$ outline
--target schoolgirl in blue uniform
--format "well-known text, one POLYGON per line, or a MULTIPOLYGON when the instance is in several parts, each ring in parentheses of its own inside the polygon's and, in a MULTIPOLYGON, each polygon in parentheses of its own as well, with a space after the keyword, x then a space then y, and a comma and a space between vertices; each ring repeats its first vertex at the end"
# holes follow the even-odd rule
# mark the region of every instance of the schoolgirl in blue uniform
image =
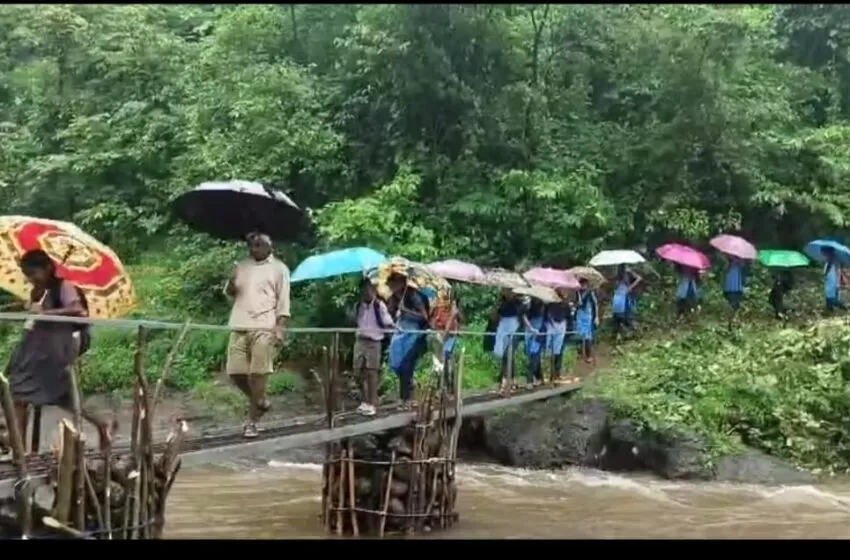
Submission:
POLYGON ((633 317, 635 306, 633 291, 642 281, 641 277, 629 269, 624 265, 620 265, 617 272, 616 285, 612 300, 613 325, 616 338, 619 342, 623 333, 633 330, 633 317))
POLYGON ((699 299, 698 270, 677 264, 675 268, 678 278, 676 297, 677 316, 681 317, 691 312, 696 308, 699 299))
POLYGON ((547 336, 546 340, 547 352, 551 355, 552 363, 552 382, 557 383, 563 373, 563 359, 565 351, 575 331, 575 321, 571 302, 559 291, 558 295, 561 297, 561 301, 548 304, 546 308, 546 322, 547 336))
POLYGON ((580 351, 580 356, 588 363, 592 363, 593 359, 592 355, 594 336, 599 323, 598 301, 594 291, 589 288, 587 279, 579 278, 580 288, 576 296, 576 328, 580 351))
POLYGON ((842 301, 840 297, 840 292, 842 272, 842 268, 833 248, 829 247, 822 247, 822 253, 826 259, 824 270, 824 288, 826 309, 827 313, 831 313, 837 310, 846 310, 846 306, 842 301))
POLYGON ((494 340, 493 353, 500 361, 500 394, 506 394, 509 388, 509 384, 512 380, 515 369, 515 355, 520 339, 517 335, 524 311, 523 305, 519 298, 510 289, 503 289, 501 295, 499 305, 495 311, 493 319, 497 322, 494 340))
POLYGON ((744 261, 733 256, 729 256, 727 268, 723 286, 724 297, 732 309, 735 314, 740 308, 743 299, 745 282, 745 276, 746 270, 744 261))
POLYGON ((542 301, 536 298, 531 298, 530 303, 523 316, 523 321, 525 329, 525 344, 528 361, 527 381, 529 389, 543 383, 542 366, 542 358, 546 343, 546 321, 545 306, 542 301))

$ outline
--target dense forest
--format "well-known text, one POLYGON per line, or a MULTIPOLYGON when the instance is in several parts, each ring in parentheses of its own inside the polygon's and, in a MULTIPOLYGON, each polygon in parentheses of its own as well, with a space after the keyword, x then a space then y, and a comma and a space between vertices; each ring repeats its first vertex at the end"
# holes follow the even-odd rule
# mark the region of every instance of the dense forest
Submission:
POLYGON ((7 5, 0 7, 0 183, 6 212, 72 220, 116 248, 127 262, 153 254, 178 255, 184 282, 196 291, 204 278, 222 279, 235 248, 189 232, 170 218, 169 201, 204 180, 239 178, 277 183, 310 211, 316 228, 283 249, 291 265, 315 249, 360 244, 415 259, 464 258, 484 265, 573 264, 604 247, 651 247, 669 239, 700 243, 720 231, 739 231, 761 245, 796 247, 815 235, 842 235, 850 202, 850 7, 843 5, 198 5, 7 5))

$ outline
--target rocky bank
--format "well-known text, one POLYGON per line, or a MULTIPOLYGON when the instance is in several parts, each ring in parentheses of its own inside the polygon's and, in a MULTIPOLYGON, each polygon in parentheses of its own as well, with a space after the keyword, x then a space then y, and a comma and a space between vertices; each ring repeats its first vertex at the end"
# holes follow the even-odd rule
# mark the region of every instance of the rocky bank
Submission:
POLYGON ((755 450, 749 450, 717 459, 709 466, 706 441, 692 434, 658 433, 644 430, 634 421, 615 418, 609 405, 603 400, 578 397, 537 402, 529 405, 486 416, 464 418, 461 445, 466 449, 482 453, 504 465, 524 468, 551 469, 572 465, 622 472, 650 472, 666 479, 677 480, 704 480, 773 485, 813 483, 817 478, 810 473, 798 470, 780 460, 755 450))

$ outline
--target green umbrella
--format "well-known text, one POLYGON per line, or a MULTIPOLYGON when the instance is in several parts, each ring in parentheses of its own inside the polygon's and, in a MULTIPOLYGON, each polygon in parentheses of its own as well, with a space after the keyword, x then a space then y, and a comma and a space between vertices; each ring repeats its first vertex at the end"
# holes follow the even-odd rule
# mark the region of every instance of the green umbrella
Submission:
POLYGON ((809 260, 807 256, 797 251, 785 250, 761 250, 758 254, 758 258, 759 262, 768 267, 779 267, 783 268, 804 267, 809 265, 809 260))

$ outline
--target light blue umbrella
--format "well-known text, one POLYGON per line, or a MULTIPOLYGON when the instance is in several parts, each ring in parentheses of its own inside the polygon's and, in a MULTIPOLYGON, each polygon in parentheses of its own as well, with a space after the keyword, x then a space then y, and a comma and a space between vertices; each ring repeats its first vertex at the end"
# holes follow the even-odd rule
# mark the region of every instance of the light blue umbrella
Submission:
POLYGON ((820 262, 826 261, 826 257, 823 254, 823 248, 829 248, 833 249, 836 256, 842 264, 850 264, 850 248, 833 240, 821 239, 810 242, 805 249, 806 253, 813 259, 820 262))
POLYGON ((343 249, 309 257, 298 266, 292 274, 290 280, 292 282, 321 279, 347 274, 362 273, 378 266, 387 260, 385 256, 374 250, 364 247, 343 249))

